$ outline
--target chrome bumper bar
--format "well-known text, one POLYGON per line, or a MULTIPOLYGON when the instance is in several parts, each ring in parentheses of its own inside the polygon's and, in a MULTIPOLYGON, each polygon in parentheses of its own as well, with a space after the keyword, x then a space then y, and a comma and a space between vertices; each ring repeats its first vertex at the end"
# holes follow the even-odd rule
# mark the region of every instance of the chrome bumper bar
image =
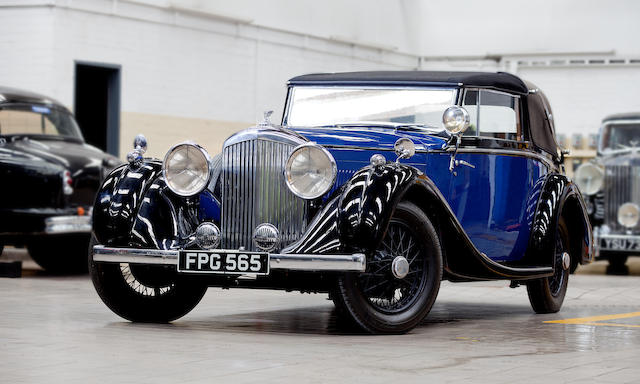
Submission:
MULTIPOLYGON (((269 265, 271 269, 293 270, 306 271, 343 271, 364 272, 366 267, 366 258, 364 254, 354 254, 330 255, 295 254, 269 254, 270 261, 269 265)), ((178 265, 179 250, 165 250, 149 249, 105 247, 101 245, 96 245, 93 249, 93 260, 99 262, 126 263, 133 263, 163 265, 178 265)))
POLYGON ((91 216, 88 215, 84 216, 79 216, 58 216, 50 217, 45 219, 45 234, 85 233, 90 233, 92 229, 91 216))

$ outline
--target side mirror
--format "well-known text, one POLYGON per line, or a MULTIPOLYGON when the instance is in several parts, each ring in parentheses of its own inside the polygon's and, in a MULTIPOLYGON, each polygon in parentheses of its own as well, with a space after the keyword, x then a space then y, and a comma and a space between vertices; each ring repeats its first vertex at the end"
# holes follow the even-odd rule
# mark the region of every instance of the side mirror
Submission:
POLYGON ((463 108, 459 106, 451 106, 444 111, 442 119, 445 128, 448 132, 452 134, 457 135, 464 133, 468 128, 470 124, 470 120, 469 113, 463 108))
POLYGON ((407 138, 400 138, 395 142, 394 146, 394 150, 397 156, 398 156, 397 161, 401 159, 407 159, 413 157, 415 153, 415 145, 413 141, 407 138))

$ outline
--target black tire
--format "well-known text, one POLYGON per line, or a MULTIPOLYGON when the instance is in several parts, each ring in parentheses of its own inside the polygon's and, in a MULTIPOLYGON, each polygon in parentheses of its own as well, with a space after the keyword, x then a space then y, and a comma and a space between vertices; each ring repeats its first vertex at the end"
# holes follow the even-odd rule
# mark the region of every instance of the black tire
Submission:
POLYGON ((570 270, 563 268, 562 259, 562 254, 568 251, 569 239, 567 227, 563 219, 561 217, 558 227, 556 238, 556 244, 554 254, 554 275, 544 278, 531 281, 527 283, 527 290, 530 303, 534 311, 541 314, 546 313, 554 313, 559 311, 561 307, 565 297, 568 285, 570 270))
POLYGON ((611 269, 624 269, 626 265, 628 258, 628 254, 620 252, 601 251, 601 257, 607 260, 611 269))
POLYGON ((92 239, 89 251, 89 270, 93 284, 102 301, 115 313, 125 319, 135 322, 167 323, 177 319, 189 313, 201 300, 207 289, 207 285, 198 281, 188 280, 177 274, 174 267, 166 266, 148 266, 132 264, 114 263, 97 263, 93 261, 93 255, 92 248, 96 241, 92 239))
POLYGON ((39 237, 38 239, 27 244, 27 248, 31 258, 47 272, 55 274, 78 274, 87 273, 86 253, 90 239, 90 235, 86 234, 74 234, 72 235, 60 235, 39 237))
POLYGON ((401 202, 395 210, 384 238, 375 254, 367 258, 367 271, 363 273, 348 273, 338 278, 335 291, 331 293, 331 297, 336 305, 338 314, 346 314, 360 329, 370 333, 386 333, 393 334, 406 333, 415 327, 427 316, 437 297, 442 277, 442 253, 437 232, 429 219, 421 209, 409 202, 401 202), (392 261, 398 256, 404 256, 409 262, 409 273, 402 279, 395 277, 391 270, 392 261))

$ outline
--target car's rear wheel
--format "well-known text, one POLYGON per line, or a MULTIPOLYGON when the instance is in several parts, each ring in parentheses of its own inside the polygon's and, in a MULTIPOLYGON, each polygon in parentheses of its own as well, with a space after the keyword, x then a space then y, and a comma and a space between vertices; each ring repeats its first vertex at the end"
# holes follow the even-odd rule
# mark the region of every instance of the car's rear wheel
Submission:
POLYGON ((175 267, 165 266, 150 266, 137 264, 119 263, 108 263, 94 262, 92 248, 96 240, 92 240, 89 250, 89 271, 96 291, 105 304, 116 314, 128 320, 136 322, 149 322, 166 323, 177 319, 187 314, 200 302, 207 289, 207 285, 197 281, 184 279, 176 273, 175 267))
POLYGON ((45 270, 50 273, 59 274, 78 274, 87 272, 87 265, 86 261, 87 249, 90 239, 89 234, 72 234, 68 235, 60 235, 42 236, 27 244, 28 251, 32 259, 45 270))
POLYGON ((415 204, 403 202, 398 205, 390 222, 386 234, 374 255, 368 258, 366 272, 345 274, 338 279, 336 289, 331 294, 339 313, 348 315, 354 323, 366 332, 375 333, 405 333, 417 326, 429 312, 437 296, 442 276, 442 255, 438 235, 429 218, 415 204))
POLYGON ((610 251, 601 251, 600 257, 608 260, 609 266, 607 269, 607 273, 614 274, 618 273, 623 274, 628 274, 628 269, 626 265, 628 258, 628 254, 620 252, 610 251))
POLYGON ((537 313, 554 313, 560 310, 566 294, 570 272, 570 265, 565 264, 563 259, 565 254, 569 251, 569 240, 567 226, 561 217, 556 234, 556 242, 554 254, 554 274, 548 277, 531 281, 527 283, 527 290, 530 303, 533 309, 537 313))

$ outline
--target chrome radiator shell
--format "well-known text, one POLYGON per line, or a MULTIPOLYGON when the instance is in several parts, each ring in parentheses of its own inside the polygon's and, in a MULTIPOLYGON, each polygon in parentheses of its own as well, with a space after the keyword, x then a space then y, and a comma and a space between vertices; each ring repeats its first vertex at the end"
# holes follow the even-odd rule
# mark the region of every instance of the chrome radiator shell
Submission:
POLYGON ((275 225, 280 234, 280 242, 276 251, 300 238, 306 229, 308 208, 306 201, 294 195, 285 184, 284 175, 284 166, 290 154, 296 146, 306 142, 302 138, 281 130, 257 128, 241 132, 228 139, 223 146, 222 158, 221 189, 221 230, 222 234, 221 247, 225 249, 239 249, 243 247, 247 250, 258 251, 252 239, 254 230, 260 223, 269 223, 275 225))
POLYGON ((604 210, 605 214, 604 221, 612 230, 619 231, 623 231, 627 229, 623 227, 618 223, 618 209, 623 203, 631 202, 640 205, 640 166, 626 164, 622 165, 617 164, 615 165, 606 165, 605 169, 604 192, 604 210))

